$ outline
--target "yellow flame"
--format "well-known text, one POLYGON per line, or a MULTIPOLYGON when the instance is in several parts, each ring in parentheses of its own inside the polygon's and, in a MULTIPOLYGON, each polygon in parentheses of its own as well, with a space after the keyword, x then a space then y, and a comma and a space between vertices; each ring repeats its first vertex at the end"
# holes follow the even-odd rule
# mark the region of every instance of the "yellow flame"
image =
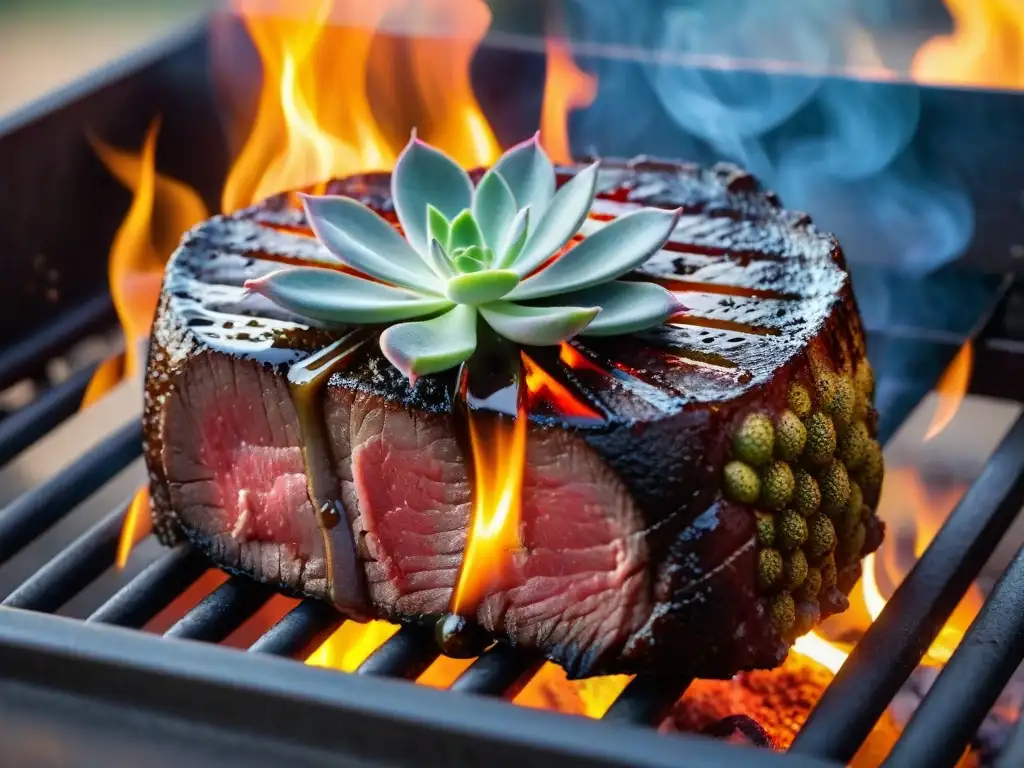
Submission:
POLYGON ((967 85, 997 88, 1024 88, 1024 5, 1018 0, 944 0, 955 26, 951 34, 935 36, 918 49, 911 64, 911 75, 916 81, 936 84, 967 85))
POLYGON ((597 79, 581 71, 574 62, 567 41, 551 38, 546 43, 548 72, 545 83, 541 119, 541 139, 546 151, 555 163, 569 163, 573 160, 568 135, 568 115, 572 110, 586 107, 593 103, 597 93, 597 79))
POLYGON ((527 415, 523 408, 511 422, 506 418, 470 410, 468 420, 473 460, 474 493, 471 528, 452 602, 452 612, 473 615, 481 599, 496 586, 508 565, 511 553, 519 548, 519 527, 522 485, 526 451, 527 415))
POLYGON ((138 489, 129 506, 124 519, 116 553, 115 564, 118 569, 124 569, 134 545, 147 536, 151 529, 150 498, 148 485, 143 485, 138 489))
POLYGON ((347 672, 355 671, 369 655, 398 631, 399 626, 385 621, 372 621, 365 624, 353 622, 345 622, 316 650, 306 659, 306 664, 323 667, 327 667, 347 672))

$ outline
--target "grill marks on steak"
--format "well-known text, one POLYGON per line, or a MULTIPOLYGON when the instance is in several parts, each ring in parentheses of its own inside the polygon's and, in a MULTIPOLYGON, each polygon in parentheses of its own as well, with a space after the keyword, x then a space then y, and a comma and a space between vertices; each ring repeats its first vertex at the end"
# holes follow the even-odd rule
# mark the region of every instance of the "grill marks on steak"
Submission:
MULTIPOLYGON (((671 281, 690 311, 667 326, 630 337, 575 341, 568 357, 554 349, 529 349, 530 358, 604 420, 563 423, 554 411, 531 413, 519 552, 508 580, 484 600, 476 618, 496 636, 537 649, 575 674, 671 670, 705 676, 776 664, 786 652, 757 594, 752 512, 719 499, 718 486, 730 425, 749 408, 783 402, 787 380, 808 367, 810 347, 840 369, 863 357, 863 339, 838 246, 734 169, 639 162, 602 171, 603 196, 587 229, 595 230, 618 204, 664 204, 686 210, 669 246, 644 265, 637 276, 671 281)), ((318 598, 330 597, 323 540, 305 488, 301 435, 285 379, 286 368, 340 336, 315 327, 241 288, 243 281, 289 263, 340 267, 310 238, 302 215, 282 196, 231 217, 218 217, 190 233, 170 264, 151 344, 144 420, 157 530, 166 542, 186 536, 222 565, 318 598)), ((470 472, 452 413, 452 376, 426 377, 412 390, 372 344, 346 368, 332 375, 322 397, 332 462, 376 615, 402 620, 446 611, 464 551, 471 510, 470 472)), ((371 174, 333 183, 334 189, 387 211, 387 175, 371 174)))

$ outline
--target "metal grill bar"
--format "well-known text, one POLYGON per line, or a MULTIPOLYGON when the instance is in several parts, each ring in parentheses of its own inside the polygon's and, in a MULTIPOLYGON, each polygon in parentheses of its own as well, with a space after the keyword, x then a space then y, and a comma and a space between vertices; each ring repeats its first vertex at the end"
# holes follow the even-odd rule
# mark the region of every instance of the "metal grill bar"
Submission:
POLYGON ((6 463, 57 426, 78 409, 85 391, 98 366, 92 365, 75 372, 66 380, 42 393, 37 399, 0 421, 0 467, 6 463))
POLYGON ((91 333, 113 325, 117 319, 109 293, 103 292, 70 309, 61 312, 53 322, 29 335, 16 344, 0 352, 0 390, 36 373, 51 359, 91 333))
POLYGON ((136 628, 142 627, 210 567, 203 557, 187 545, 180 545, 151 564, 92 614, 86 621, 136 628))
POLYGON ((692 682, 692 678, 656 677, 642 674, 631 681, 604 715, 603 720, 614 722, 648 725, 658 725, 692 682))
POLYGON ((889 757, 890 764, 914 768, 938 768, 955 765, 1007 682, 1024 658, 1024 549, 1022 549, 997 583, 979 614, 913 716, 889 757))
POLYGON ((438 647, 425 628, 405 624, 394 635, 371 654, 355 672, 360 675, 370 675, 401 678, 412 680, 418 677, 440 654, 438 647))
POLYGON ((130 501, 120 506, 83 534, 14 591, 2 602, 4 606, 44 612, 54 612, 114 564, 121 527, 130 501))
POLYGON ((231 577, 202 600, 166 632, 164 636, 213 642, 220 642, 249 618, 272 597, 273 593, 270 588, 245 576, 236 576, 231 577))
POLYGON ((853 650, 832 684, 828 687, 793 744, 791 753, 824 756, 848 763, 930 645, 1024 503, 1024 417, 1020 417, 1003 440, 983 472, 962 499, 910 573, 899 586, 879 616, 853 650))
POLYGON ((512 699, 534 675, 543 663, 543 659, 528 655, 504 643, 497 643, 484 653, 458 677, 449 689, 453 691, 491 696, 502 696, 512 699))
POLYGON ((333 607, 319 600, 306 599, 281 619, 249 648, 250 652, 304 659, 314 650, 344 621, 344 617, 333 607))
POLYGON ((80 503, 122 470, 141 453, 142 428, 140 421, 134 421, 109 436, 93 449, 85 453, 67 468, 43 484, 23 494, 0 512, 0 565, 69 513, 80 503))
POLYGON ((1009 740, 1005 745, 994 768, 1020 768, 1024 763, 1024 717, 1021 717, 1014 728, 1013 733, 1009 740))

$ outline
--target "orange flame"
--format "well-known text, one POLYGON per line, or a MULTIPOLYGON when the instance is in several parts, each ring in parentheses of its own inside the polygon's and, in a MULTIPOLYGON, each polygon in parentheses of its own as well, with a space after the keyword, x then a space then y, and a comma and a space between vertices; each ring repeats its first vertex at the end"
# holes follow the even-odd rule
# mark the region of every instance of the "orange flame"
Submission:
POLYGON ((363 625, 353 622, 345 622, 306 659, 306 664, 351 672, 355 671, 369 655, 399 630, 398 625, 382 621, 372 621, 363 625))
POLYGON ((492 163, 501 150, 476 100, 469 80, 469 62, 490 23, 490 12, 481 0, 386 0, 346 8, 346 27, 329 24, 336 4, 333 0, 303 0, 280 14, 267 13, 265 0, 235 0, 235 10, 242 16, 259 53, 264 68, 264 80, 254 125, 226 181, 222 202, 224 211, 232 211, 288 189, 321 187, 329 179, 369 171, 390 169, 397 155, 388 137, 397 136, 396 125, 418 126, 422 137, 445 151, 466 167, 492 163), (401 54, 377 33, 387 13, 418 14, 437 27, 452 31, 450 36, 409 39, 401 54), (368 84, 373 77, 384 79, 392 99, 371 99, 368 84), (399 59, 411 63, 409 74, 400 70, 399 59), (374 103, 384 112, 375 115, 374 103), (405 114, 415 104, 415 115, 405 114))
POLYGON ((137 491, 130 504, 125 516, 117 549, 115 562, 117 569, 124 569, 133 547, 151 532, 150 496, 148 485, 143 485, 137 491))
POLYGON ((547 69, 541 116, 541 138, 547 152, 555 163, 571 163, 573 159, 568 134, 567 117, 572 110, 591 106, 597 94, 597 79, 581 71, 573 61, 568 43, 563 40, 551 38, 546 41, 547 69))
POLYGON ((973 343, 968 340, 963 345, 938 382, 935 390, 939 400, 930 425, 924 437, 926 442, 938 436, 950 423, 961 405, 969 386, 973 365, 973 343))
MULTIPOLYGON (((148 129, 141 153, 135 154, 114 148, 97 139, 91 139, 94 149, 109 171, 135 194, 125 219, 115 235, 110 252, 108 270, 110 291, 125 338, 125 376, 135 376, 141 368, 141 344, 148 336, 159 296, 165 263, 185 231, 209 216, 198 194, 190 186, 156 173, 156 145, 160 122, 156 119, 148 129)), ((101 368, 83 397, 83 407, 95 401, 120 378, 109 365, 101 368)))
POLYGON ((468 410, 469 435, 473 459, 473 498, 472 521, 457 585, 452 598, 452 612, 473 615, 481 599, 492 590, 508 566, 511 553, 520 548, 519 529, 522 485, 525 462, 528 412, 522 402, 514 419, 468 410))
MULTIPOLYGON (((898 467, 887 470, 879 514, 889 522, 888 534, 879 551, 865 558, 859 587, 851 597, 851 610, 836 619, 845 627, 863 632, 881 613, 887 602, 879 583, 881 575, 893 590, 902 581, 913 562, 923 554, 945 520, 967 490, 965 486, 957 486, 938 492, 929 490, 914 468, 898 467), (898 550, 905 531, 912 534, 912 554, 901 559, 898 550)), ((972 585, 937 636, 925 655, 924 664, 944 664, 956 649, 966 630, 981 608, 983 597, 977 585, 972 585)), ((798 639, 793 648, 797 652, 811 658, 835 672, 843 665, 848 653, 846 646, 829 641, 821 632, 815 631, 798 639)))
MULTIPOLYGON (((531 409, 532 411, 541 402, 548 404, 559 414, 563 416, 601 421, 601 415, 577 397, 526 354, 521 353, 531 409)), ((561 359, 572 367, 584 358, 568 344, 562 346, 560 354, 561 359)))
POLYGON ((939 35, 928 41, 918 49, 911 64, 911 77, 919 82, 947 85, 969 85, 996 88, 1024 88, 1024 7, 1019 0, 944 0, 954 23, 953 32, 949 35, 939 35))

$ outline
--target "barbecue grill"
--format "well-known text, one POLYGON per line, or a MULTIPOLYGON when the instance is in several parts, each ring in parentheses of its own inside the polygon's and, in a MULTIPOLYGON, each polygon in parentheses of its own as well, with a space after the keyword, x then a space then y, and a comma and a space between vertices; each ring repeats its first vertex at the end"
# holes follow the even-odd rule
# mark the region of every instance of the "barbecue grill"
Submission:
MULTIPOLYGON (((48 365, 86 338, 117 324, 106 286, 106 252, 129 199, 94 157, 85 131, 120 145, 136 144, 153 116, 164 116, 158 167, 198 188, 213 210, 228 164, 210 72, 210 27, 205 21, 0 123, 0 244, 9 276, 0 286, 0 390, 25 379, 35 381, 36 397, 0 418, 0 482, 21 490, 0 509, 0 564, 21 560, 24 579, 8 591, 0 609, 0 736, 7 765, 179 764, 188 759, 220 764, 443 765, 632 766, 827 766, 847 763, 915 667, 1024 504, 1024 416, 1013 425, 978 478, 825 692, 788 754, 756 750, 695 736, 657 734, 654 729, 691 680, 637 676, 598 723, 502 703, 537 671, 541 662, 503 644, 488 649, 444 692, 410 684, 440 653, 430 633, 404 626, 350 675, 297 664, 344 621, 331 606, 305 599, 248 646, 248 653, 217 646, 272 598, 271 590, 240 576, 229 577, 159 635, 138 632, 201 576, 209 565, 186 545, 163 552, 136 574, 129 571, 80 618, 55 615, 110 575, 128 496, 103 516, 84 513, 141 454, 141 429, 132 381, 112 394, 120 417, 97 418, 75 413, 95 366, 81 367, 56 384, 47 377, 48 365), (74 455, 41 483, 18 475, 44 443, 58 440, 74 455), (33 556, 61 528, 65 541, 33 556)), ((871 297, 862 294, 872 362, 878 376, 883 438, 890 435, 933 384, 964 340, 974 341, 977 363, 971 391, 1019 401, 1024 352, 1018 274, 1024 220, 1019 209, 1024 170, 1013 126, 1024 124, 1024 101, 1016 94, 931 88, 891 82, 870 84, 881 93, 913 88, 923 114, 905 155, 922 164, 941 164, 962 179, 976 212, 975 234, 963 258, 919 281, 895 320, 873 313, 871 297)), ((899 766, 953 765, 1024 655, 1024 558, 1022 553, 1009 565, 981 612, 895 746, 890 759, 899 766)), ((493 75, 516 61, 518 72, 543 73, 543 50, 510 34, 496 34, 478 58, 476 81, 484 108, 509 98, 509 85, 493 75)), ((861 263, 853 251, 854 283, 899 292, 899 276, 886 263, 861 263)), ((1001 756, 1000 766, 1024 765, 1024 728, 1019 727, 1001 756)), ((521 136, 535 119, 528 114, 499 123, 499 138, 521 136)), ((622 155, 648 148, 608 141, 622 155)))

